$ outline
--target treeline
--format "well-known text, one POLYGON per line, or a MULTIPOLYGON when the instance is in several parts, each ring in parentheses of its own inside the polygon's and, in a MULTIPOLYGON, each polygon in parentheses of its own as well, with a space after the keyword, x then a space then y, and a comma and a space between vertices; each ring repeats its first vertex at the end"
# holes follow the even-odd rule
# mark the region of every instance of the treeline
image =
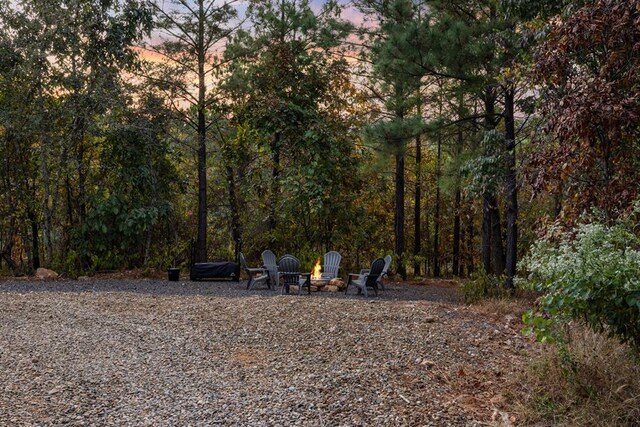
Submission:
POLYGON ((513 286, 518 261, 547 225, 571 226, 586 209, 598 208, 613 220, 629 210, 638 196, 639 67, 640 14, 637 1, 469 0, 357 0, 347 9, 336 1, 258 0, 245 3, 192 0, 165 2, 126 0, 0 0, 0 268, 21 275, 44 265, 69 274, 137 267, 164 268, 188 263, 191 253, 196 260, 235 259, 240 251, 255 261, 266 247, 280 254, 293 253, 308 263, 329 249, 341 251, 348 267, 358 267, 387 252, 395 253, 397 270, 402 276, 491 274, 506 277, 506 286, 513 286))

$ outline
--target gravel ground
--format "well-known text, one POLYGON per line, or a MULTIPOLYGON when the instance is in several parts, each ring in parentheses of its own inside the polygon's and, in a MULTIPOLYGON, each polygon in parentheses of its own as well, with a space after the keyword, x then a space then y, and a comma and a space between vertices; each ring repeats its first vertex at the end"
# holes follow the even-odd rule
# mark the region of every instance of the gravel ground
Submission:
POLYGON ((266 289, 246 291, 242 282, 169 282, 158 280, 35 281, 0 281, 0 425, 183 426, 442 426, 509 425, 515 421, 503 392, 511 376, 527 362, 532 343, 519 335, 518 320, 489 317, 459 303, 456 288, 439 284, 414 285, 392 284, 377 298, 325 293, 287 297, 266 289))

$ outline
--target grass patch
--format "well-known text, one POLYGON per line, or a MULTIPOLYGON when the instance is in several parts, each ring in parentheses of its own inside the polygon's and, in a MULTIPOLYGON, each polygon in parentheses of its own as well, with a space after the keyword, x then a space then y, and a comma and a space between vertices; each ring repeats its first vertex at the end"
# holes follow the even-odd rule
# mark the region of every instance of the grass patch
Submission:
POLYGON ((504 276, 495 276, 482 273, 478 273, 467 280, 463 282, 461 289, 462 295, 465 303, 470 304, 474 304, 487 299, 500 299, 511 296, 511 291, 504 288, 505 279, 504 276))
POLYGON ((520 321, 524 313, 531 308, 533 303, 527 298, 516 297, 492 298, 484 299, 474 304, 475 307, 478 312, 494 318, 503 318, 506 316, 511 316, 518 319, 520 321))
POLYGON ((465 303, 476 305, 480 310, 488 314, 509 314, 516 315, 520 318, 524 312, 534 306, 538 293, 529 290, 517 289, 506 289, 505 284, 506 278, 503 276, 495 276, 482 273, 478 273, 462 283, 460 290, 465 303))
POLYGON ((525 425, 607 426, 640 426, 640 361, 637 354, 632 352, 629 346, 621 344, 616 340, 593 332, 583 327, 574 326, 568 333, 568 341, 565 347, 551 347, 543 357, 533 362, 520 381, 520 396, 512 396, 519 404, 519 417, 525 425))

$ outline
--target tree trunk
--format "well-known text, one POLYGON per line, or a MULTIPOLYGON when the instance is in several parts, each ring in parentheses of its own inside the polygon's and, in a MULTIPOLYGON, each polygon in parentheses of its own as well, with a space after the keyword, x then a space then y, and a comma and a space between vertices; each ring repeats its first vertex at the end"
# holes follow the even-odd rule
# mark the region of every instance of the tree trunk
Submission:
POLYGON ((31 255, 29 259, 31 267, 34 271, 40 268, 40 229, 38 226, 38 216, 35 208, 38 198, 36 192, 35 182, 31 187, 29 184, 29 180, 25 178, 24 188, 26 193, 31 194, 31 196, 27 202, 27 217, 31 230, 31 255))
POLYGON ((40 131, 41 142, 40 153, 40 168, 43 186, 43 201, 42 205, 43 215, 43 234, 45 250, 45 267, 51 268, 53 263, 53 247, 51 234, 52 220, 52 210, 50 206, 51 196, 50 186, 49 167, 48 163, 49 159, 49 146, 51 143, 48 132, 49 121, 48 114, 45 110, 44 101, 43 86, 41 80, 41 72, 38 73, 39 86, 38 105, 41 122, 40 131))
POLYGON ((562 197, 561 193, 555 193, 554 195, 553 193, 554 207, 554 220, 558 220, 562 212, 562 197))
MULTIPOLYGON (((461 235, 461 184, 460 169, 456 170, 455 187, 454 212, 453 241, 452 256, 452 273, 455 277, 460 275, 460 257, 461 235)), ((456 144, 456 160, 461 158, 463 147, 463 132, 462 125, 458 125, 458 128, 456 144)), ((458 118, 462 120, 462 98, 460 101, 458 118)))
MULTIPOLYGON (((35 211, 32 206, 28 206, 27 216, 30 222, 31 234, 31 244, 32 244, 30 261, 31 266, 34 271, 40 268, 39 243, 39 230, 37 216, 35 211)), ((34 198, 28 204, 35 203, 35 190, 33 193, 34 198)))
POLYGON ((514 279, 516 274, 517 254, 517 217, 518 213, 517 194, 517 189, 515 139, 514 105, 515 90, 510 87, 504 91, 505 101, 505 135, 507 156, 506 157, 506 188, 507 192, 506 203, 506 269, 507 277, 505 285, 508 289, 514 288, 514 279))
POLYGON ((52 223, 52 212, 50 205, 51 196, 49 175, 48 170, 48 155, 45 148, 45 152, 42 154, 41 163, 41 171, 43 182, 43 214, 44 218, 43 225, 43 233, 45 249, 45 267, 51 268, 53 263, 53 246, 51 233, 52 223))
POLYGON ((280 148, 281 136, 280 132, 276 132, 271 142, 272 162, 271 196, 269 202, 269 211, 268 224, 270 235, 270 244, 274 250, 276 245, 275 231, 277 227, 277 207, 279 195, 280 156, 280 148))
POLYGON ((435 204, 434 227, 433 261, 433 277, 440 277, 441 273, 440 268, 439 245, 440 233, 440 187, 441 165, 441 136, 438 136, 437 143, 436 181, 436 193, 435 204))
POLYGON ((473 274, 475 270, 474 255, 474 242, 475 230, 474 223, 473 214, 474 213, 470 212, 467 217, 467 221, 466 241, 467 241, 466 246, 465 257, 466 261, 467 275, 473 274))
POLYGON ((143 265, 147 266, 150 258, 150 252, 152 240, 152 227, 150 227, 147 231, 146 241, 144 251, 143 261, 143 265))
MULTIPOLYGON (((68 224, 64 231, 64 236, 63 253, 66 253, 71 247, 71 235, 72 229, 74 225, 73 204, 73 200, 74 196, 70 180, 69 170, 65 171, 65 202, 67 221, 68 224)), ((64 158, 63 163, 64 165, 64 158)))
POLYGON ((21 276, 22 272, 19 266, 12 257, 14 239, 15 237, 15 216, 12 216, 9 223, 9 227, 6 242, 0 253, 0 257, 4 259, 13 272, 14 276, 21 276))
MULTIPOLYGON (((86 130, 85 107, 81 102, 83 90, 79 82, 73 83, 73 119, 70 138, 71 144, 71 154, 74 158, 77 178, 77 197, 74 198, 77 206, 77 218, 79 222, 80 230, 86 222, 86 216, 87 212, 86 205, 87 201, 86 194, 86 189, 87 169, 85 165, 85 143, 84 139, 86 130)), ((81 232, 77 234, 81 240, 79 250, 81 267, 88 267, 89 261, 84 233, 81 232)), ((72 71, 72 75, 76 76, 79 74, 78 67, 78 58, 74 55, 71 61, 72 71)), ((91 86, 91 76, 88 76, 89 86, 91 86)), ((69 208, 71 212, 73 211, 71 202, 69 208)))
POLYGON ((84 120, 80 120, 77 138, 76 140, 77 146, 76 156, 78 179, 78 212, 79 224, 82 226, 86 221, 86 216, 87 212, 86 203, 87 201, 86 192, 87 169, 85 166, 85 155, 84 132, 84 120))
POLYGON ((484 270, 486 274, 492 274, 491 261, 491 215, 490 202, 492 195, 488 192, 484 192, 483 195, 482 238, 482 261, 484 270))
POLYGON ((237 197, 235 178, 233 169, 230 165, 226 165, 226 175, 228 187, 229 204, 231 215, 231 222, 230 220, 232 238, 234 242, 234 258, 236 262, 239 258, 239 254, 242 249, 242 230, 240 222, 240 209, 237 197))
MULTIPOLYGON (((433 257, 431 251, 432 246, 427 243, 425 251, 425 270, 424 275, 429 276, 432 272, 431 264, 433 260, 433 257)), ((425 213, 427 216, 425 223, 425 234, 428 238, 428 241, 431 235, 431 231, 429 217, 429 209, 425 213)))
POLYGON ((489 201, 489 205, 491 222, 491 250, 493 262, 493 274, 500 275, 504 273, 505 267, 505 258, 502 240, 502 229, 500 217, 500 213, 496 198, 492 195, 489 201))
POLYGON ((198 92, 197 115, 198 153, 198 214, 197 245, 196 258, 197 262, 206 262, 207 258, 207 213, 208 209, 207 202, 207 175, 206 171, 207 163, 206 136, 205 106, 206 96, 205 64, 206 56, 204 42, 204 23, 205 13, 203 0, 199 0, 198 41, 197 39, 198 61, 198 92))
POLYGON ((395 218, 394 222, 395 240, 395 251, 398 258, 397 264, 397 270, 404 280, 406 277, 406 268, 404 258, 405 245, 404 234, 404 227, 405 217, 404 212, 405 192, 405 179, 404 175, 405 171, 405 163, 404 154, 396 154, 395 193, 395 218))
POLYGON ((414 276, 420 276, 420 263, 418 259, 421 251, 421 135, 416 135, 416 171, 415 194, 414 217, 414 276))
MULTIPOLYGON (((85 121, 82 116, 82 109, 77 104, 72 131, 72 137, 75 159, 74 157, 77 179, 77 195, 74 200, 77 208, 77 218, 80 231, 86 222, 87 208, 86 186, 87 172, 85 162, 85 144, 84 140, 85 132, 85 121)), ((81 231, 76 236, 80 239, 78 251, 79 255, 79 263, 78 267, 83 268, 88 267, 90 262, 85 234, 81 231)), ((72 204, 69 200, 70 212, 73 212, 72 204)))
POLYGON ((452 258, 452 272, 454 276, 460 276, 460 260, 461 226, 461 218, 460 214, 461 204, 461 192, 459 183, 457 183, 455 192, 454 213, 453 239, 452 258))
MULTIPOLYGON (((494 274, 499 275, 503 273, 505 263, 502 242, 502 238, 500 218, 495 191, 491 189, 486 189, 483 195, 482 256, 484 269, 487 274, 494 274)), ((495 85, 490 85, 485 88, 484 98, 485 110, 485 118, 484 127, 486 132, 494 130, 497 126, 497 121, 495 113, 496 89, 495 85)), ((486 146, 484 155, 489 156, 494 155, 494 147, 486 146)))

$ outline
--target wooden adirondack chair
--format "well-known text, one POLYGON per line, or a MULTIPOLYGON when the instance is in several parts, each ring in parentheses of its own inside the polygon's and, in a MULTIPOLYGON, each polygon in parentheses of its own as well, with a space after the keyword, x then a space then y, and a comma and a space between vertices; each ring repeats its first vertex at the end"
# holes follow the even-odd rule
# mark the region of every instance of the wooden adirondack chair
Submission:
POLYGON ((247 290, 253 289, 254 286, 259 283, 265 282, 270 290, 271 288, 271 284, 269 280, 270 275, 267 269, 263 268, 251 268, 247 266, 246 260, 243 253, 239 253, 239 258, 241 266, 245 272, 249 275, 249 279, 247 285, 247 290))
POLYGON ((276 255, 270 250, 264 250, 261 255, 263 262, 263 267, 268 271, 269 275, 269 281, 276 289, 279 284, 280 280, 279 278, 278 267, 276 259, 276 255))
POLYGON ((373 288, 377 297, 378 281, 384 267, 385 261, 383 258, 377 258, 372 264, 370 269, 362 275, 364 270, 359 273, 350 273, 348 278, 347 285, 345 289, 345 296, 350 285, 355 285, 360 292, 364 291, 365 297, 368 297, 368 288, 373 288))
POLYGON ((289 255, 285 255, 279 260, 278 265, 279 277, 283 282, 282 293, 289 293, 290 286, 293 285, 298 286, 298 295, 300 295, 303 287, 306 286, 310 295, 311 291, 311 281, 310 279, 311 273, 304 273, 300 272, 300 261, 295 256, 289 255))
POLYGON ((321 278, 328 280, 338 277, 338 274, 341 260, 341 256, 338 252, 334 251, 329 251, 324 256, 324 262, 322 268, 321 278))

